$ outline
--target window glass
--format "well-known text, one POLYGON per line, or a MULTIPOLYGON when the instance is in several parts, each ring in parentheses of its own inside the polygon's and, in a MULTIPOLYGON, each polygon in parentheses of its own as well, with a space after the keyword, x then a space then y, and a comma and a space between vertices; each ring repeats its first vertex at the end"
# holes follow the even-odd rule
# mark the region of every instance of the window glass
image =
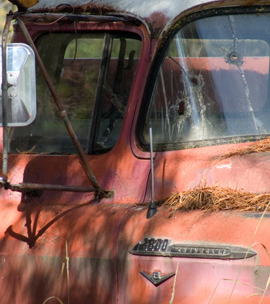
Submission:
POLYGON ((151 120, 153 131, 153 142, 155 149, 174 149, 194 147, 251 140, 259 136, 265 136, 270 133, 270 120, 269 73, 270 15, 248 14, 246 15, 227 15, 204 18, 190 23, 179 30, 173 38, 168 48, 158 73, 146 119, 143 130, 143 136, 145 144, 149 143, 148 128, 151 120))
MULTIPOLYGON (((37 42, 37 48, 55 88, 57 94, 63 104, 73 128, 84 150, 90 154, 103 153, 111 149, 115 144, 119 136, 125 113, 127 103, 140 52, 141 43, 138 38, 106 34, 84 34, 56 33, 41 36, 37 42)), ((37 69, 37 88, 38 114, 36 120, 28 127, 10 129, 10 152, 51 153, 77 153, 64 124, 59 115, 57 108, 39 69, 37 69)))

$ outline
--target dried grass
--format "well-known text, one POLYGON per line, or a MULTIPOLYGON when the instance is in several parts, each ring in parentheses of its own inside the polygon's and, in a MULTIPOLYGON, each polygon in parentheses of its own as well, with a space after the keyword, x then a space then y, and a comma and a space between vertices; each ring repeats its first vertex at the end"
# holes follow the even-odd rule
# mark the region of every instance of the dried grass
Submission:
POLYGON ((234 190, 230 188, 226 187, 226 188, 218 186, 202 186, 197 188, 180 193, 176 193, 172 195, 163 202, 163 207, 168 208, 171 212, 180 211, 200 210, 209 211, 231 210, 246 211, 257 211, 261 212, 265 210, 270 199, 270 193, 257 194, 245 191, 242 189, 238 190, 234 190))
MULTIPOLYGON (((225 188, 218 186, 206 186, 205 185, 180 193, 175 193, 163 201, 163 206, 170 209, 173 212, 179 210, 183 211, 196 210, 214 211, 225 210, 252 211, 264 211, 270 199, 270 193, 260 193, 262 194, 247 192, 242 189, 236 190, 227 187, 225 188)), ((270 152, 270 137, 263 140, 257 141, 250 145, 234 150, 223 155, 218 161, 232 157, 254 153, 265 152, 270 152)))
POLYGON ((270 150, 270 137, 267 138, 263 140, 257 141, 250 145, 245 146, 245 147, 234 150, 223 155, 220 159, 220 160, 229 158, 231 157, 244 155, 254 153, 265 152, 269 152, 270 150))

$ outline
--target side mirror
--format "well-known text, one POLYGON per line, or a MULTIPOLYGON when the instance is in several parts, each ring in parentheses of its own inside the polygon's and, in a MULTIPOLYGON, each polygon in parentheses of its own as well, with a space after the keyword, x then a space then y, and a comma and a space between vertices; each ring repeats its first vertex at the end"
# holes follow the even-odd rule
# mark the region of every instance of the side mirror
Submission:
MULTIPOLYGON (((8 127, 15 127, 26 126, 32 123, 36 116, 36 84, 35 61, 35 56, 33 50, 28 45, 19 43, 7 44, 7 76, 8 88, 7 92, 8 96, 7 123, 8 127)), ((2 47, 0 50, 0 86, 1 84, 0 93, 0 127, 3 123, 2 118, 2 47)))

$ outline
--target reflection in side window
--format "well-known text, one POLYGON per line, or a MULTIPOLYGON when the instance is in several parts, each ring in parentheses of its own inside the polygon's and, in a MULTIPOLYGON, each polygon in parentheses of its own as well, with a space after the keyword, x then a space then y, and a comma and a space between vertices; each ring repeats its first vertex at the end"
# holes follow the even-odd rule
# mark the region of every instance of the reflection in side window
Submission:
MULTIPOLYGON (((141 42, 135 37, 117 36, 104 33, 96 34, 55 33, 41 36, 37 42, 38 50, 59 97, 62 102, 77 136, 86 152, 90 154, 104 153, 114 146, 119 136, 124 117, 128 99, 140 52, 141 42)), ((41 73, 37 69, 37 90, 38 112, 37 118, 30 126, 23 128, 11 128, 10 133, 10 152, 17 152, 31 151, 33 153, 76 153, 75 148, 59 115, 56 107, 41 73)))
POLYGON ((190 23, 177 33, 171 43, 158 73, 144 127, 144 140, 148 143, 148 125, 151 120, 153 130, 153 141, 156 149, 173 149, 194 147, 240 141, 245 141, 270 133, 269 61, 269 51, 270 37, 269 32, 270 16, 256 15, 246 15, 220 16, 207 18, 190 23))

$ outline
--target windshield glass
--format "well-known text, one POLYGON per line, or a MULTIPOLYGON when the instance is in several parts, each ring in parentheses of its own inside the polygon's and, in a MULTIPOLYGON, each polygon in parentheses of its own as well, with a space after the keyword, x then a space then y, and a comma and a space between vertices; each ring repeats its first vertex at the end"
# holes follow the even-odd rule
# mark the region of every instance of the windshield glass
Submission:
POLYGON ((246 141, 270 134, 270 118, 269 73, 270 15, 252 14, 242 14, 240 15, 228 15, 209 17, 189 23, 178 31, 173 38, 167 50, 156 79, 150 104, 143 129, 143 140, 146 145, 149 141, 148 136, 148 128, 151 121, 153 130, 153 142, 156 150, 187 148, 209 145, 246 141))
MULTIPOLYGON (((39 53, 58 96, 63 104, 73 128, 85 152, 89 154, 103 153, 111 149, 115 144, 119 136, 124 118, 130 91, 140 54, 141 42, 137 36, 128 36, 124 34, 94 33, 89 34, 69 33, 51 33, 40 36, 36 43, 39 53)), ((16 153, 20 152, 37 153, 76 153, 76 150, 62 120, 49 90, 39 69, 37 69, 37 118, 29 127, 10 129, 10 152, 16 153)))

